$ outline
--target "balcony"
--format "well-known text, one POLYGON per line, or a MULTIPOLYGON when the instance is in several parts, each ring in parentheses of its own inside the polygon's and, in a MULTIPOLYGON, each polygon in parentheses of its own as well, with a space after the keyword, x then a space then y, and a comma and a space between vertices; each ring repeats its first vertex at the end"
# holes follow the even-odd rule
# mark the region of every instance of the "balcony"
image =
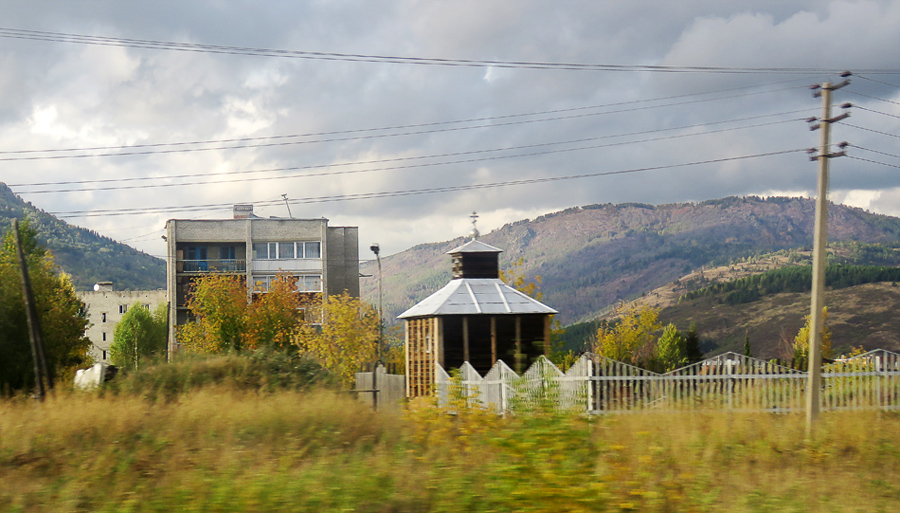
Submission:
POLYGON ((181 260, 177 261, 177 272, 192 273, 242 273, 246 272, 246 260, 228 259, 205 259, 203 260, 181 260))

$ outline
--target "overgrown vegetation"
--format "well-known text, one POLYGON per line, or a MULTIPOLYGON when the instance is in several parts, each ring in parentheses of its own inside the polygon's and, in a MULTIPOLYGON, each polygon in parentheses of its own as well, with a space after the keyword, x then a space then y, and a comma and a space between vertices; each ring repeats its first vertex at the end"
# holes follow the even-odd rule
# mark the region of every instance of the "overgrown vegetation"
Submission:
POLYGON ((242 277, 225 275, 210 275, 199 278, 193 283, 187 306, 196 321, 178 326, 178 339, 189 353, 210 354, 224 354, 265 348, 278 351, 297 352, 314 359, 349 386, 362 365, 375 360, 377 347, 379 322, 375 308, 346 293, 322 298, 321 294, 296 293, 296 279, 288 274, 280 274, 264 294, 254 294, 253 300, 248 303, 247 298, 251 293, 242 277))
POLYGON ((130 393, 60 395, 41 405, 23 399, 0 401, 0 511, 346 511, 369 512, 572 511, 895 511, 900 503, 900 441, 900 416, 893 413, 824 413, 815 440, 806 442, 802 415, 743 414, 700 411, 688 414, 638 414, 593 418, 537 407, 504 418, 478 409, 461 407, 451 416, 426 401, 414 401, 402 416, 377 413, 348 395, 319 390, 263 392, 240 387, 236 382, 196 388, 172 401, 150 401, 130 393))
POLYGON ((172 401, 211 387, 218 387, 240 392, 269 393, 280 391, 294 391, 305 390, 314 386, 329 387, 337 383, 337 378, 308 356, 302 356, 294 350, 281 350, 270 348, 261 348, 256 350, 221 355, 199 354, 179 354, 173 362, 158 360, 137 371, 124 370, 124 375, 106 384, 100 392, 104 394, 141 397, 153 401, 172 401))

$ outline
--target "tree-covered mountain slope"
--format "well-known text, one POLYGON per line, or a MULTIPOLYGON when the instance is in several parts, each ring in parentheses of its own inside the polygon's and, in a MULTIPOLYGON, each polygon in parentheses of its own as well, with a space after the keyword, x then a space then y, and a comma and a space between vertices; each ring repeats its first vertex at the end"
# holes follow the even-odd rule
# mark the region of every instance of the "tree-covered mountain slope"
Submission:
MULTIPOLYGON (((541 275, 543 302, 560 311, 560 320, 565 324, 591 319, 618 302, 632 299, 678 279, 704 266, 720 265, 750 256, 812 245, 814 201, 806 198, 786 198, 730 197, 721 200, 655 206, 642 204, 594 205, 579 207, 509 224, 481 237, 482 241, 503 249, 501 268, 523 258, 523 271, 530 276, 541 275)), ((444 253, 466 240, 462 237, 450 241, 420 245, 383 259, 385 315, 389 320, 444 285, 450 278, 450 258, 444 253)), ((900 219, 840 205, 830 205, 828 241, 894 244, 900 242, 900 219)), ((370 299, 375 296, 376 279, 362 281, 363 294, 370 299)), ((363 268, 364 274, 375 274, 370 264, 363 268)))
POLYGON ((61 269, 71 275, 76 288, 80 290, 87 290, 99 281, 113 281, 117 290, 151 290, 165 287, 165 261, 142 252, 89 230, 71 225, 31 205, 16 195, 4 184, 0 182, 0 233, 5 234, 10 228, 12 219, 26 220, 37 230, 39 241, 51 251, 61 269))

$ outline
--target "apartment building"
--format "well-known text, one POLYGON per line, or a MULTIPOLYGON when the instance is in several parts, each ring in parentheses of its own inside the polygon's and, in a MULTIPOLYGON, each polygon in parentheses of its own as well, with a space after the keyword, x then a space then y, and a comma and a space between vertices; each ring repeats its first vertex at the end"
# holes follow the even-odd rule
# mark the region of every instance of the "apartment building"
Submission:
POLYGON ((186 304, 191 282, 198 277, 212 273, 223 273, 243 276, 255 293, 265 293, 271 281, 281 272, 291 273, 296 279, 299 292, 327 295, 346 292, 357 298, 359 292, 358 227, 329 227, 327 219, 262 218, 254 215, 252 205, 235 205, 232 219, 214 220, 182 220, 174 219, 167 221, 167 285, 170 299, 170 353, 178 350, 179 345, 175 335, 175 326, 189 321, 186 304))
POLYGON ((91 291, 78 291, 78 296, 85 304, 90 324, 86 330, 85 334, 91 341, 90 355, 96 363, 110 363, 109 356, 109 349, 114 339, 114 332, 117 324, 128 310, 136 305, 154 312, 160 303, 167 303, 167 295, 165 290, 131 290, 115 291, 112 282, 98 282, 91 291))

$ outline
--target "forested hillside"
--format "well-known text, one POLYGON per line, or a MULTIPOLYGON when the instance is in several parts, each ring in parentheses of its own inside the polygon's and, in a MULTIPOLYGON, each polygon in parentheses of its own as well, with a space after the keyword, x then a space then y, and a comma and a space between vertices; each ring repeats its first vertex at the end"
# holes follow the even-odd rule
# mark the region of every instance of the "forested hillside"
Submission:
MULTIPOLYGON (((670 283, 703 266, 723 264, 747 257, 812 245, 814 200, 802 198, 729 197, 721 200, 655 206, 642 204, 594 205, 573 208, 528 220, 511 223, 479 238, 502 249, 501 268, 523 259, 522 269, 529 276, 542 275, 543 302, 559 310, 562 324, 588 320, 618 302, 635 298, 665 284, 670 283)), ((450 261, 445 252, 465 241, 462 237, 451 241, 421 245, 383 259, 385 316, 390 319, 444 285, 450 278, 450 261)), ((840 205, 831 205, 829 212, 829 242, 884 243, 889 247, 900 242, 900 219, 840 205)), ((375 280, 362 280, 363 293, 373 298, 375 280)), ((373 274, 371 268, 363 267, 364 274, 373 274)))
POLYGON ((61 269, 71 275, 77 290, 87 290, 99 281, 113 281, 117 290, 151 290, 165 287, 165 261, 147 254, 86 229, 71 225, 25 202, 17 196, 4 184, 0 182, 0 233, 6 234, 13 218, 26 221, 37 230, 39 241, 51 251, 61 269))

